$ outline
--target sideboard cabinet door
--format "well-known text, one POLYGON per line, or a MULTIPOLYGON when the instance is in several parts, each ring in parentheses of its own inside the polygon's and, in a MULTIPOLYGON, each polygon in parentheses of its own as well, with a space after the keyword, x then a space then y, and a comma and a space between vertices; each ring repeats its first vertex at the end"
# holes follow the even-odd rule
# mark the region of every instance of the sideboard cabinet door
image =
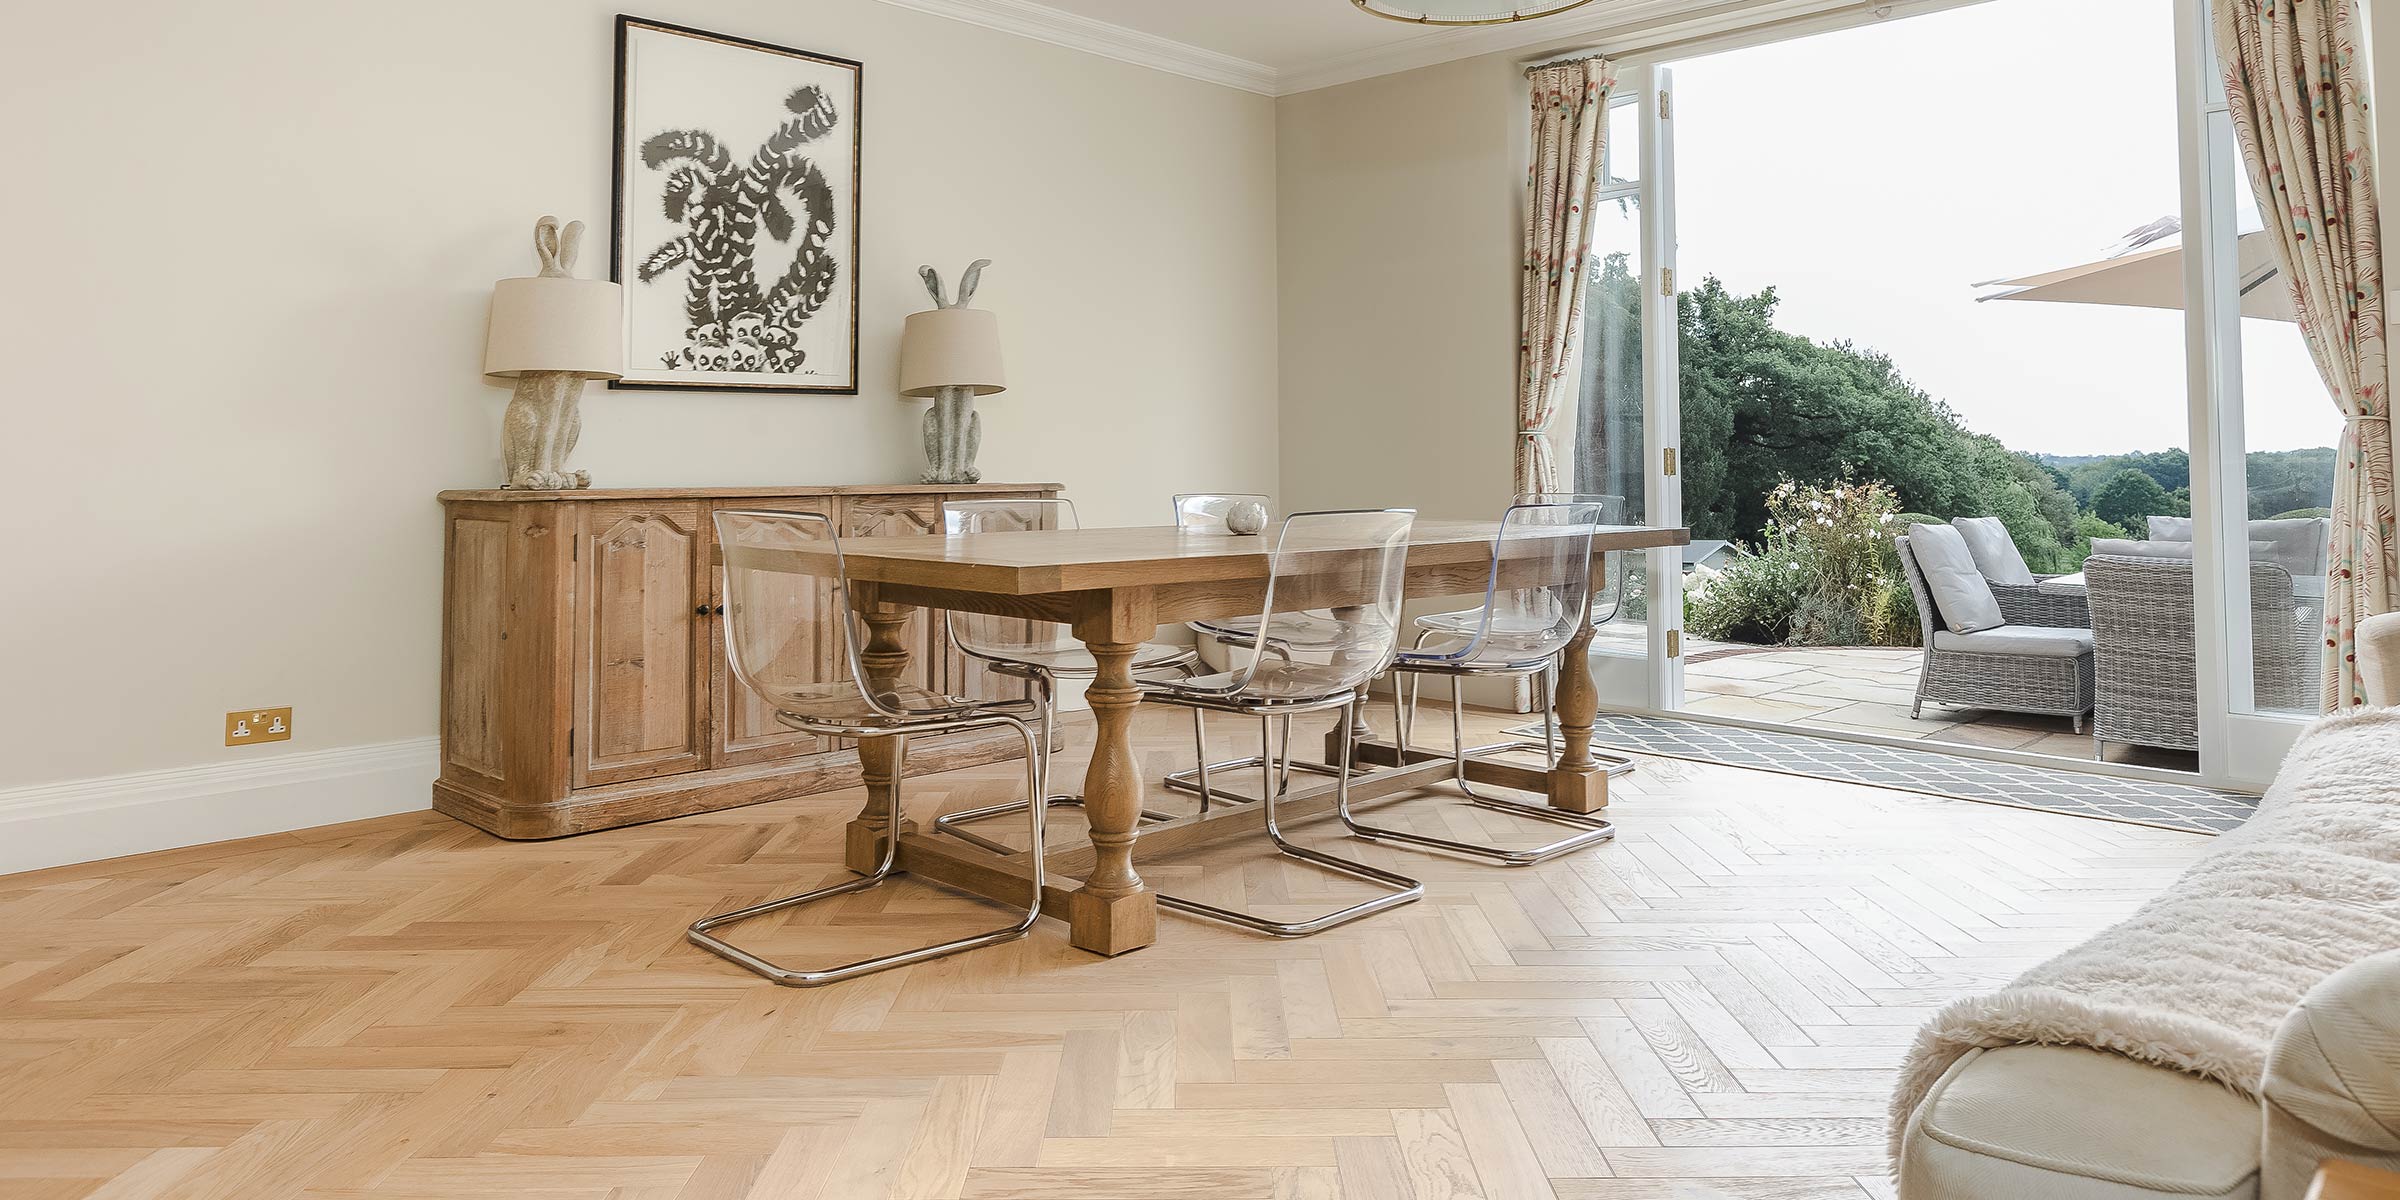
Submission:
MULTIPOLYGON (((795 730, 778 719, 772 706, 734 676, 725 645, 729 622, 724 570, 714 569, 716 627, 708 634, 711 643, 713 721, 716 739, 711 765, 718 768, 785 759, 840 749, 841 741, 795 730)), ((838 584, 828 577, 785 576, 752 600, 765 606, 768 626, 786 631, 771 663, 754 665, 771 668, 777 676, 827 683, 846 680, 848 671, 836 621, 848 618, 837 602, 838 584)), ((829 514, 839 521, 840 497, 828 496, 777 500, 775 507, 829 514)), ((761 527, 756 536, 775 538, 775 531, 761 527)), ((727 503, 715 507, 729 509, 756 506, 727 503)), ((713 546, 715 530, 706 531, 713 546)))
POLYGON ((583 504, 577 551, 576 775, 579 787, 699 771, 705 764, 707 748, 711 582, 700 504, 583 504))

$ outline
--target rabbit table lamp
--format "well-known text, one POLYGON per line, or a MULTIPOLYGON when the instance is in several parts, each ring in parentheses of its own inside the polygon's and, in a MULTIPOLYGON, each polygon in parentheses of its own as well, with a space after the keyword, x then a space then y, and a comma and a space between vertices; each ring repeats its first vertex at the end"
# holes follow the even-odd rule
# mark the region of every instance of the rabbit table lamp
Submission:
POLYGON ((973 398, 1005 390, 997 321, 991 311, 967 309, 988 260, 977 260, 962 275, 955 304, 945 299, 939 275, 930 265, 919 270, 937 309, 907 316, 901 346, 900 392, 903 397, 931 397, 934 401, 924 423, 924 445, 928 466, 920 481, 927 483, 976 483, 981 477, 974 463, 980 443, 980 416, 973 411, 973 398))
POLYGON ((541 270, 537 277, 500 280, 493 294, 484 371, 488 377, 515 379, 515 391, 504 416, 503 455, 508 489, 548 490, 589 487, 589 473, 566 467, 580 433, 579 400, 587 380, 622 377, 624 290, 613 281, 577 279, 571 275, 584 227, 578 220, 561 228, 557 218, 545 215, 536 224, 535 247, 541 270))

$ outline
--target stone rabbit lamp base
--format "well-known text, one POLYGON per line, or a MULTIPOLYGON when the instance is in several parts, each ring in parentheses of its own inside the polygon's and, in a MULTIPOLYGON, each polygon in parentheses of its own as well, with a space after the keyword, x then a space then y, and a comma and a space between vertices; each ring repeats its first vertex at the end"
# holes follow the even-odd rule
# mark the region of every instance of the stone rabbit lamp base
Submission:
POLYGON ((541 273, 537 277, 504 279, 497 283, 492 302, 484 371, 487 376, 515 380, 516 386, 504 418, 503 455, 508 489, 557 490, 589 487, 589 473, 566 466, 580 434, 579 399, 587 381, 622 377, 624 290, 613 281, 576 279, 571 275, 585 225, 578 221, 561 228, 557 218, 545 215, 537 223, 534 242, 541 273))
POLYGON ((939 274, 929 265, 919 270, 937 309, 907 316, 903 332, 900 369, 900 394, 906 398, 933 398, 924 426, 924 448, 928 464, 921 483, 973 483, 981 481, 975 462, 980 442, 980 416, 973 411, 973 398, 1006 390, 996 316, 988 311, 967 309, 988 260, 978 260, 963 272, 955 304, 945 299, 939 274))

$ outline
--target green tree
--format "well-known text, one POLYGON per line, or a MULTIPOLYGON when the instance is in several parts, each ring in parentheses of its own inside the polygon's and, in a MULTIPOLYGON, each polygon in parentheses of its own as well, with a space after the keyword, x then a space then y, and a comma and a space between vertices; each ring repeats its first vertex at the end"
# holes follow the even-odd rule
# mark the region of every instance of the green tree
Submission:
MULTIPOLYGON (((1679 297, 1683 491, 1686 517, 1696 536, 1757 543, 1768 523, 1767 492, 1780 479, 1819 484, 1845 477, 1890 483, 1903 508, 1940 517, 1998 515, 2036 570, 2054 564, 2068 553, 2077 506, 2048 467, 1966 428, 1955 412, 1908 381, 1888 356, 1843 342, 1824 344, 1775 328, 1776 294, 1772 288, 1740 296, 1711 276, 1679 297)), ((1594 312, 1636 313, 1641 294, 1620 255, 1603 260, 1589 302, 1594 312)), ((1592 386, 1625 386, 1598 373, 1587 337, 1586 420, 1592 420, 1592 386)))
POLYGON ((2255 451, 2247 455, 2246 469, 2249 492, 2249 515, 2256 520, 2289 511, 2330 507, 2335 451, 2330 447, 2284 451, 2255 451))
POLYGON ((2189 455, 2184 449, 2174 448, 2162 451, 2100 456, 2039 456, 2044 463, 2065 476, 2065 486, 2077 503, 2088 507, 2097 491, 2123 470, 2132 469, 2148 475, 2168 492, 2188 486, 2190 475, 2189 455))
POLYGON ((2091 512, 2103 521, 2125 528, 2138 527, 2148 516, 2173 514, 2174 506, 2167 491, 2155 478, 2133 467, 2122 468, 2092 493, 2091 512))

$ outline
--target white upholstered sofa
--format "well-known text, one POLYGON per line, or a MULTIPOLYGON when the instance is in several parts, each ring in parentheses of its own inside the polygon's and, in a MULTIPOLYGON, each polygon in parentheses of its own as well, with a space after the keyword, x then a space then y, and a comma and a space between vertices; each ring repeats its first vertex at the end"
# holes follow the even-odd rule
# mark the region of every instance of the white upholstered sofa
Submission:
MULTIPOLYGON (((1898 1143, 1901 1200, 2129 1200, 2171 1197, 2240 1200, 2298 1200, 2321 1161, 2343 1158, 2400 1170, 2400 948, 2363 959, 2327 977, 2292 1011, 2271 1044, 2262 1102, 2205 1080, 2093 1049, 2023 1045, 1971 1051, 1952 1065, 1906 1118, 1898 1143)), ((2400 614, 2371 620, 2361 631, 2358 659, 2371 704, 2400 705, 2400 614)))

